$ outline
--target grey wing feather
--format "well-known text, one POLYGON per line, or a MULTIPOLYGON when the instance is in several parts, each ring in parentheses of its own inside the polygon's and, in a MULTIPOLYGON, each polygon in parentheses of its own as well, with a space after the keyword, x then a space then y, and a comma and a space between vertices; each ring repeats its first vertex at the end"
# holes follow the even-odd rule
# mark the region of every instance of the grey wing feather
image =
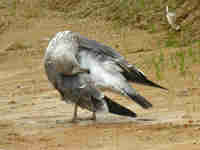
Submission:
POLYGON ((116 59, 124 59, 124 57, 122 56, 116 51, 112 48, 102 44, 94 40, 90 40, 85 37, 84 37, 80 35, 79 36, 79 45, 80 43, 79 47, 87 50, 91 50, 95 52, 109 56, 116 59))

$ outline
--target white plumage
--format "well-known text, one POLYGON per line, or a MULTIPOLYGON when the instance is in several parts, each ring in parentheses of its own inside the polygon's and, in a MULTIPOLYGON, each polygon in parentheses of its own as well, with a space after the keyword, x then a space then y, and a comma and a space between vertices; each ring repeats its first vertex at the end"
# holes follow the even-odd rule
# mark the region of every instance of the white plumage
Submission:
POLYGON ((168 7, 167 5, 166 8, 166 15, 168 22, 171 26, 172 28, 176 30, 180 30, 180 26, 178 25, 176 25, 176 13, 174 12, 169 12, 168 7))

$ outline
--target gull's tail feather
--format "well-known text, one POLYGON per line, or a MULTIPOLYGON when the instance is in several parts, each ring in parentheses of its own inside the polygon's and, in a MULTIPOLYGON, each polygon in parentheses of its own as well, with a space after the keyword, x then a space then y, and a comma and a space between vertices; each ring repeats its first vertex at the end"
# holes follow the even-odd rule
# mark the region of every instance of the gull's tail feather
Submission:
POLYGON ((152 104, 145 99, 145 98, 138 94, 133 94, 126 92, 127 96, 129 96, 131 99, 144 108, 147 109, 152 107, 152 104))
POLYGON ((137 114, 128 109, 121 105, 113 101, 109 98, 105 96, 104 99, 108 107, 110 113, 119 115, 123 116, 136 117, 137 117, 137 114))
POLYGON ((168 89, 157 84, 151 81, 146 77, 145 78, 144 74, 135 68, 133 67, 129 68, 127 69, 129 70, 124 70, 124 72, 122 72, 122 73, 127 80, 140 84, 149 86, 158 88, 166 90, 168 90, 168 89))

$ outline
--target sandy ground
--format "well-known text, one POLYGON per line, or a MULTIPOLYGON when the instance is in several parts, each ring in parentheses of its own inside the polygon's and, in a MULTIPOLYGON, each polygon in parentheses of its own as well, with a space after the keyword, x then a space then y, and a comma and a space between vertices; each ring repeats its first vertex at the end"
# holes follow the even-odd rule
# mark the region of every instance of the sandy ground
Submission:
MULTIPOLYGON (((147 69, 143 71, 153 80, 169 88, 170 92, 143 86, 134 85, 138 91, 152 102, 154 106, 151 110, 144 110, 134 103, 122 97, 109 93, 105 93, 114 99, 137 113, 139 117, 135 119, 105 114, 98 114, 96 122, 86 120, 78 122, 75 124, 70 123, 72 116, 73 108, 71 104, 66 104, 60 100, 58 93, 52 87, 45 76, 43 68, 43 55, 49 39, 58 31, 66 30, 66 29, 80 32, 85 35, 118 48, 121 53, 125 55, 130 62, 136 63, 140 63, 142 58, 137 54, 124 52, 123 48, 133 52, 139 49, 156 50, 152 52, 147 52, 141 55, 150 56, 157 52, 158 48, 156 41, 159 35, 152 35, 145 32, 137 30, 124 29, 116 33, 109 24, 96 21, 93 21, 87 24, 88 20, 68 21, 58 18, 50 18, 39 20, 31 20, 27 28, 14 27, 0 35, 0 109, 0 149, 5 150, 45 150, 54 150, 72 149, 81 150, 95 150, 99 149, 104 150, 132 150, 137 148, 139 150, 175 150, 179 149, 186 150, 200 150, 200 105, 199 98, 200 94, 199 85, 199 80, 194 81, 190 78, 184 78, 177 75, 173 70, 166 73, 163 80, 157 81, 154 72, 147 69)), ((91 115, 88 111, 80 110, 78 115, 82 118, 86 118, 91 115)), ((198 73, 198 67, 194 66, 194 72, 198 73)), ((168 50, 173 52, 173 49, 168 50)))

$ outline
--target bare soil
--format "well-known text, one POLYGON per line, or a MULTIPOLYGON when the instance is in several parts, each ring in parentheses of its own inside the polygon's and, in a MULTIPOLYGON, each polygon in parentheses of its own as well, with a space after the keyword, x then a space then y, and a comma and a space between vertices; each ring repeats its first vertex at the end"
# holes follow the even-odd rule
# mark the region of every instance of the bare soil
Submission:
MULTIPOLYGON (((73 114, 73 106, 70 104, 66 104, 60 100, 59 94, 55 91, 47 80, 43 68, 43 56, 49 40, 56 32, 64 30, 70 30, 78 32, 88 37, 102 42, 115 48, 127 58, 129 62, 139 64, 144 62, 143 59, 150 58, 158 53, 160 47, 157 41, 163 37, 163 33, 151 34, 142 30, 132 29, 124 27, 117 32, 111 28, 114 27, 109 23, 101 20, 87 19, 74 19, 58 17, 54 17, 54 12, 49 12, 49 16, 33 18, 29 19, 28 24, 24 25, 19 22, 10 25, 5 31, 0 34, 0 117, 0 149, 5 150, 13 149, 20 150, 37 150, 41 149, 56 150, 68 149, 87 150, 101 149, 110 150, 119 150, 123 149, 130 150, 134 149, 163 150, 175 150, 179 149, 186 150, 200 150, 200 101, 199 74, 200 70, 197 64, 190 67, 190 71, 194 73, 194 77, 187 75, 183 77, 173 69, 164 71, 162 80, 158 81, 155 74, 155 69, 146 67, 149 64, 142 64, 141 69, 149 78, 170 89, 169 93, 163 90, 132 84, 139 92, 153 103, 154 107, 149 110, 144 110, 134 103, 123 97, 110 93, 105 93, 123 105, 138 113, 139 117, 135 119, 107 114, 98 114, 96 123, 87 119, 92 114, 84 110, 79 110, 79 116, 86 119, 78 122, 74 124, 70 122, 73 114), (143 51, 136 53, 139 50, 143 51)), ((174 48, 161 48, 165 50, 166 55, 178 50, 174 48)))

